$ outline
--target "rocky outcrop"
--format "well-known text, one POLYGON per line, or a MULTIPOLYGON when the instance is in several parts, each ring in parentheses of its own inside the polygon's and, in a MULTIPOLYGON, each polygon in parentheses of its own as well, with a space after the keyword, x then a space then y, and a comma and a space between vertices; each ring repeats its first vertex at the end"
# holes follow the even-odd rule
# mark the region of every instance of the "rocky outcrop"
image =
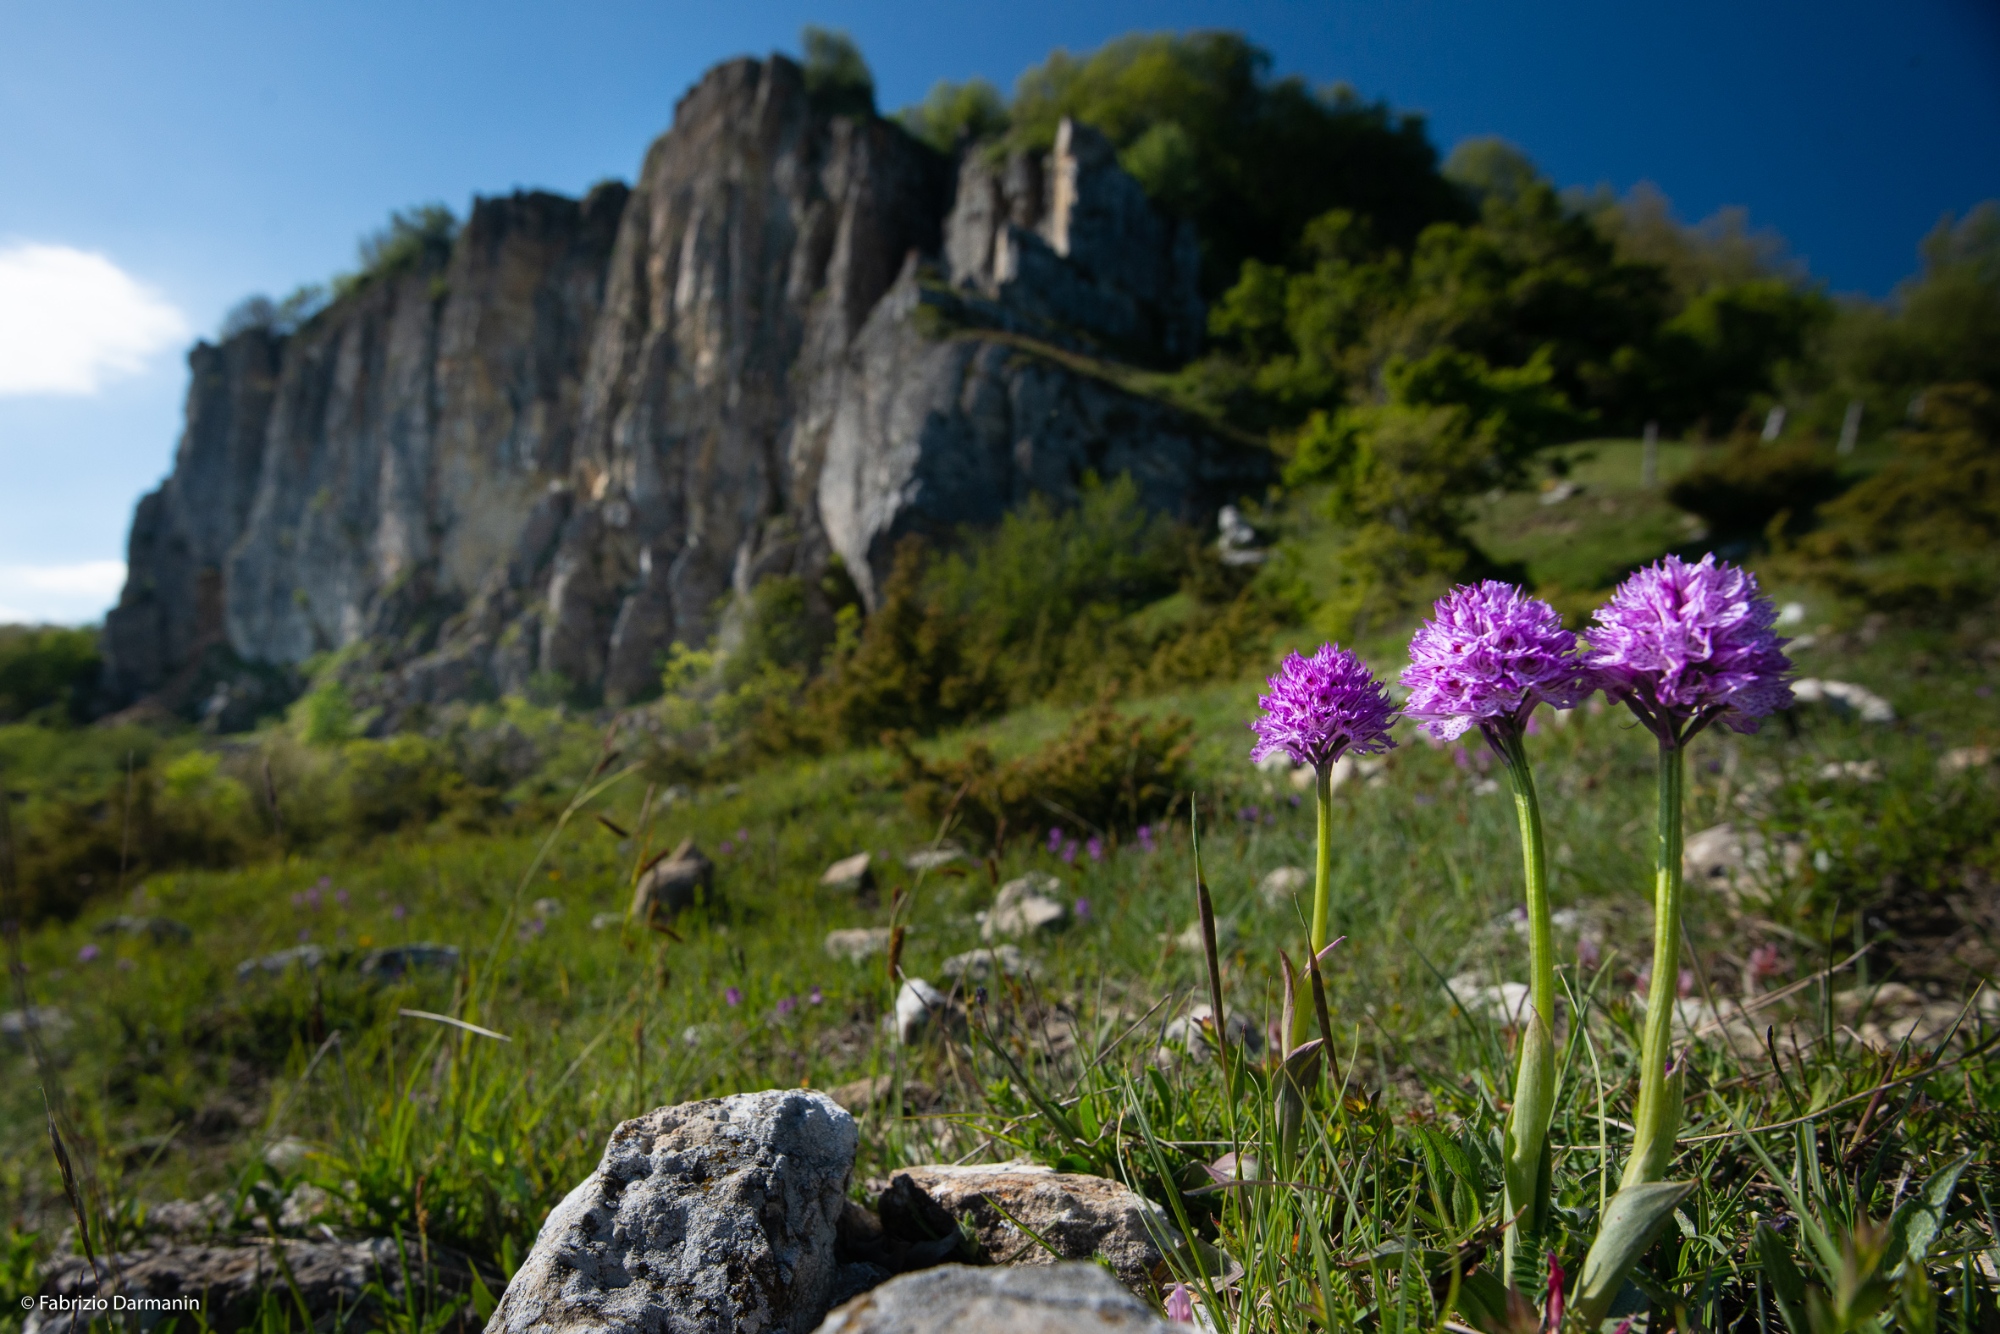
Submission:
POLYGON ((487 1327, 489 1334, 620 1329, 668 1333, 811 1330, 834 1297, 836 1236, 858 1137, 852 1116, 823 1094, 804 1089, 740 1095, 664 1108, 618 1126, 597 1169, 550 1213, 530 1253, 508 1286, 487 1327))
POLYGON ((539 678, 625 700, 648 693, 670 644, 706 640, 726 603, 769 574, 821 575, 838 555, 869 604, 898 540, 993 521, 1031 493, 1071 500, 1087 475, 1133 474, 1148 505, 1199 522, 1269 478, 1269 460, 1171 407, 1125 390, 1125 364, 1174 364, 1195 351, 1202 325, 1193 230, 1156 212, 1099 134, 1066 122, 1051 153, 950 163, 885 120, 828 115, 812 107, 797 65, 778 57, 719 65, 685 96, 631 191, 604 185, 580 202, 537 193, 479 201, 458 239, 361 285, 288 338, 257 330, 195 352, 186 432, 174 473, 135 515, 127 590, 107 626, 107 686, 118 703, 163 690, 174 705, 198 704, 216 660, 284 668, 344 648, 379 682, 384 727, 421 705, 526 689, 539 678))

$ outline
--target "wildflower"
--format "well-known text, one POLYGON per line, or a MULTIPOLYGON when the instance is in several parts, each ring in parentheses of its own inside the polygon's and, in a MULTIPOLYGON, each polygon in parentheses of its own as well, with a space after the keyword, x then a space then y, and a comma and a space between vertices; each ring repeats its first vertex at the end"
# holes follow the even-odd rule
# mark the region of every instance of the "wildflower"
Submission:
POLYGON ((1630 576, 1595 615, 1585 662, 1609 697, 1625 704, 1656 737, 1659 748, 1653 962, 1649 974, 1633 1147, 1620 1188, 1660 1180, 1671 1157, 1680 1117, 1680 1076, 1666 1072, 1676 992, 1680 976, 1683 757, 1688 741, 1714 721, 1741 732, 1754 731, 1760 718, 1791 703, 1790 664, 1774 631, 1776 611, 1751 574, 1709 555, 1693 566, 1672 555, 1630 576))
POLYGON ((1601 964, 1602 958, 1600 946, 1591 936, 1580 936, 1577 942, 1577 963, 1582 970, 1594 972, 1601 964))
POLYGON ((1061 860, 1066 864, 1073 864, 1079 850, 1077 841, 1071 840, 1064 843, 1060 854, 1061 860))
POLYGON ((1577 655, 1578 642, 1549 604, 1501 581, 1458 586, 1434 605, 1433 618, 1421 626, 1410 644, 1411 662, 1400 677, 1411 693, 1404 711, 1430 735, 1449 742, 1477 725, 1505 756, 1496 736, 1520 731, 1539 704, 1571 709, 1590 692, 1590 679, 1577 655))
POLYGON ((1101 838, 1093 836, 1085 843, 1085 848, 1092 862, 1097 862, 1102 860, 1104 852, 1104 846, 1101 838))
POLYGON ((1136 839, 1141 850, 1145 853, 1149 854, 1155 851, 1156 845, 1153 831, 1151 825, 1140 825, 1136 831, 1136 839))
MULTIPOLYGON (((1476 726, 1491 752, 1503 761, 1514 796, 1524 859, 1525 907, 1515 909, 1529 939, 1529 1006, 1519 1051, 1513 1107, 1507 1124, 1503 1163, 1508 1223, 1504 1239, 1503 1272, 1512 1273, 1525 1220, 1538 1216, 1551 1186, 1542 1167, 1543 1150, 1553 1112, 1555 966, 1542 817, 1525 745, 1526 725, 1539 705, 1572 708, 1591 690, 1591 680, 1577 654, 1577 640, 1547 603, 1501 581, 1458 586, 1435 604, 1432 618, 1419 627, 1410 645, 1411 662, 1400 678, 1411 692, 1404 712, 1440 742, 1456 740, 1476 726)), ((1461 747, 1453 759, 1469 770, 1476 760, 1461 747)))
POLYGON ((523 922, 517 933, 519 941, 526 943, 540 937, 546 929, 546 922, 541 917, 531 917, 523 922))
POLYGON ((734 846, 731 840, 724 838, 719 845, 719 854, 726 856, 731 854, 734 850, 734 846))
POLYGON ((741 990, 733 985, 726 988, 724 992, 724 998, 726 1006, 735 1007, 741 1004, 743 997, 741 990))
POLYGON ((740 845, 748 844, 749 831, 745 828, 740 828, 736 831, 735 838, 736 842, 740 845))
POLYGON ((1086 897, 1078 897, 1073 905, 1074 915, 1079 921, 1088 921, 1091 916, 1091 907, 1090 900, 1086 897))
POLYGON ((136 970, 136 963, 130 958, 121 957, 116 960, 116 967, 123 972, 131 972, 136 970))
POLYGON ((99 957, 100 951, 98 946, 93 943, 86 943, 78 951, 76 957, 78 962, 86 964, 92 962, 99 957))
POLYGON ((1047 851, 1052 854, 1059 853, 1065 841, 1064 830, 1059 826, 1052 826, 1049 831, 1047 841, 1047 851))
POLYGON ((298 929, 297 940, 301 943, 307 943, 310 939, 311 933, 309 928, 302 928, 298 929))
POLYGON ((349 892, 343 888, 334 891, 334 898, 337 905, 343 909, 348 906, 349 900, 349 892))
POLYGON ((1773 943, 1765 943, 1752 950, 1747 961, 1749 975, 1753 980, 1761 982, 1779 974, 1783 968, 1783 961, 1778 947, 1773 943))
POLYGON ((815 984, 808 991, 806 1000, 808 1004, 817 1006, 823 1003, 824 998, 822 989, 820 985, 815 984))
POLYGON ((1174 1323, 1194 1323, 1194 1298, 1192 1290, 1185 1283, 1175 1283, 1168 1293, 1165 1304, 1165 1309, 1168 1320, 1174 1323))
POLYGON ((1708 555, 1692 566, 1671 555, 1631 576, 1595 614, 1586 662, 1610 698, 1622 702, 1664 742, 1681 745, 1714 720, 1740 732, 1755 731, 1760 718, 1791 704, 1790 663, 1773 628, 1777 614, 1769 599, 1762 596, 1755 575, 1708 555))
POLYGON ((1381 683, 1355 654, 1328 642, 1309 658, 1293 652, 1268 681, 1269 692, 1258 699, 1262 715, 1249 725, 1259 738, 1250 753, 1254 762, 1278 753, 1314 770, 1318 813, 1318 849, 1314 907, 1309 929, 1310 948, 1316 955, 1327 943, 1330 894, 1332 826, 1332 768, 1345 754, 1378 754, 1395 746, 1388 732, 1397 712, 1381 683))
POLYGON ((404 921, 407 916, 407 909, 402 903, 397 903, 391 906, 391 915, 393 919, 398 922, 404 921))
POLYGON ((779 1018, 784 1018, 790 1015, 798 1006, 798 1001, 795 996, 787 995, 779 1000, 776 1005, 776 1012, 779 1018))
POLYGON ((317 881, 317 888, 324 890, 330 888, 332 884, 330 875, 322 874, 317 881))
POLYGON ((1551 1334, 1559 1334, 1563 1326, 1565 1273, 1556 1255, 1551 1253, 1548 1258, 1548 1275, 1543 1328, 1551 1334))

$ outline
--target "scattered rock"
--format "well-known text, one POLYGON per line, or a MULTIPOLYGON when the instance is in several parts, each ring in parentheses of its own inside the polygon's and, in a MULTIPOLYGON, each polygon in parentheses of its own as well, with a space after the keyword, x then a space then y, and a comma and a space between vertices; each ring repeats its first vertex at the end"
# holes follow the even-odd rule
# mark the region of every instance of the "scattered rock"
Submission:
POLYGON ((1551 506, 1560 505, 1581 492, 1582 487, 1578 484, 1565 480, 1552 483, 1539 495, 1539 503, 1543 506, 1551 506))
POLYGON ((565 905, 561 900, 553 897, 544 897, 535 900, 531 906, 531 910, 534 915, 546 920, 551 920, 559 916, 563 913, 565 905))
POLYGON ((59 1042, 72 1026, 72 1022, 63 1010, 53 1006, 33 1006, 26 1010, 10 1010, 0 1014, 0 1037, 11 1046, 26 1048, 29 1029, 34 1028, 44 1043, 59 1042))
POLYGON ((238 981, 247 980, 259 973, 282 974, 295 967, 302 971, 311 971, 320 968, 326 961, 326 951, 318 946, 309 944, 278 951, 271 954, 239 963, 236 970, 238 981))
POLYGON ((1996 751, 1990 746, 1978 745, 1947 750, 1938 760, 1938 769, 1942 774, 1951 775, 1986 767, 1994 762, 1996 751))
POLYGON ((984 947, 949 957, 940 966, 946 976, 968 983, 984 982, 995 976, 1015 977, 1031 981, 1036 975, 1035 965, 1016 945, 1003 944, 998 946, 984 947))
POLYGON ((611 912, 600 912, 593 915, 589 924, 591 931, 601 931, 618 926, 623 920, 622 914, 611 912))
POLYGON ((186 943, 192 939, 192 929, 184 923, 166 917, 121 915, 97 925, 95 934, 102 935, 144 936, 156 945, 186 943))
POLYGON ((832 1311, 817 1334, 1115 1334, 1164 1334, 1171 1328, 1095 1264, 1072 1263, 1034 1268, 978 1268, 952 1264, 897 1277, 832 1311))
POLYGON ((173 1200, 150 1206, 145 1211, 143 1229, 147 1236, 183 1241, 204 1240, 217 1233, 227 1231, 233 1219, 232 1209, 219 1192, 213 1192, 199 1200, 173 1200))
POLYGON ((1818 777, 1823 781, 1845 781, 1868 783, 1879 781, 1881 776, 1879 764, 1875 759, 1858 761, 1828 761, 1818 771, 1818 777))
POLYGON ((890 928, 851 928, 828 931, 824 944, 825 952, 832 957, 858 964, 875 955, 886 953, 892 934, 890 928))
POLYGON ((1259 893, 1264 903, 1271 908, 1291 907, 1296 897, 1307 893, 1313 887, 1313 874, 1304 868, 1286 866, 1277 868, 1266 874, 1259 883, 1259 893))
POLYGON ((1741 830, 1729 823, 1706 828, 1685 839, 1683 846, 1683 876, 1692 885, 1707 886, 1733 898, 1746 891, 1768 885, 1771 881, 1796 874, 1804 861, 1804 847, 1796 842, 1780 843, 1775 867, 1771 849, 1763 835, 1755 830, 1741 830))
POLYGON ((315 1151, 310 1143, 297 1137, 285 1136, 272 1142, 265 1147, 261 1156, 266 1164, 282 1172, 291 1172, 300 1166, 315 1151))
POLYGON ((1489 984, 1480 973, 1463 973, 1449 979, 1446 986, 1456 1003, 1468 1013, 1488 1017, 1513 1026, 1523 1021, 1530 1007, 1530 987, 1524 983, 1509 981, 1489 984))
MULTIPOLYGON (((1198 917, 1176 937, 1174 943, 1179 949, 1198 954, 1205 954, 1205 943, 1201 923, 1198 917)), ((1235 921, 1230 918, 1220 918, 1215 923, 1218 953, 1225 952, 1238 942, 1240 933, 1235 921)))
MULTIPOLYGON (((1165 1027, 1162 1038, 1166 1042, 1192 1051, 1198 1043, 1204 1050, 1212 1048, 1210 1030, 1213 1012, 1212 1007, 1204 1003, 1193 1006, 1185 1016, 1175 1019, 1165 1027)), ((1228 1040, 1253 1056, 1261 1054, 1265 1044, 1264 1036, 1254 1020, 1239 1012, 1228 1012, 1225 1022, 1225 1030, 1228 1040)))
POLYGON ((458 969, 461 953, 455 946, 419 943, 373 950, 362 958, 359 969, 362 976, 381 981, 397 981, 415 972, 428 971, 449 972, 458 969))
POLYGON ((599 1167, 553 1210, 487 1326, 491 1334, 620 1329, 664 1333, 810 1329, 834 1293, 836 1232, 858 1137, 852 1117, 825 1095, 806 1089, 738 1095, 663 1108, 622 1124, 612 1133, 599 1167))
POLYGON ((1059 894, 1063 883, 1054 876, 1034 872, 1001 885, 991 910, 979 916, 982 940, 990 941, 1003 936, 1024 936, 1057 929, 1065 925, 1069 917, 1070 908, 1054 895, 1059 894))
POLYGON ((885 1018, 885 1026, 892 1025, 900 1043, 906 1046, 935 1024, 953 1028, 962 1017, 947 996, 920 977, 908 977, 904 982, 898 993, 893 1017, 885 1018))
MULTIPOLYGON (((887 1074, 852 1081, 829 1090, 829 1096, 852 1114, 894 1101, 895 1080, 887 1074)), ((917 1080, 904 1080, 899 1110, 905 1114, 927 1111, 939 1104, 939 1095, 932 1086, 917 1080)))
POLYGON ((1792 687, 1796 701, 1801 704, 1820 703, 1828 704, 1843 712, 1851 713, 1869 723, 1889 723, 1895 721, 1896 715, 1892 705, 1880 696, 1855 683, 1814 678, 1805 678, 1794 682, 1792 687))
POLYGON ((1103 1255, 1128 1287, 1142 1291, 1167 1251, 1180 1245, 1177 1232, 1162 1209, 1118 1182, 1097 1176, 1056 1172, 1045 1166, 1023 1161, 995 1165, 910 1167, 894 1174, 879 1207, 887 1227, 893 1215, 890 1201, 905 1180, 917 1189, 901 1194, 902 1207, 922 1210, 930 1200, 943 1220, 968 1219, 988 1259, 1002 1265, 1049 1266, 1060 1260, 1086 1260, 1103 1255), (1054 1256, 1028 1234, 1037 1234, 1060 1254, 1054 1256))
MULTIPOLYGON (((197 1313, 202 1327, 222 1331, 256 1328, 266 1295, 277 1291, 290 1311, 293 1282, 315 1326, 332 1327, 337 1318, 361 1328, 372 1327, 370 1285, 379 1285, 394 1301, 403 1297, 405 1275, 413 1275, 436 1294, 469 1293, 472 1270, 433 1249, 428 1273, 417 1242, 408 1243, 401 1254, 390 1239, 349 1242, 257 1240, 234 1244, 165 1244, 98 1259, 106 1274, 117 1276, 103 1295, 180 1304, 179 1309, 197 1313)), ((98 1295, 98 1285, 85 1256, 67 1256, 49 1263, 39 1293, 48 1299, 98 1295)), ((72 1324, 70 1312, 34 1310, 26 1319, 22 1334, 67 1334, 72 1324)), ((469 1307, 449 1320, 441 1334, 470 1334, 479 1327, 469 1307)), ((495 1284, 500 1276, 488 1273, 482 1281, 495 1284)))
POLYGON ((962 860, 965 855, 963 849, 948 844, 933 848, 927 848, 912 852, 904 857, 904 866, 913 871, 935 870, 962 860))
POLYGON ((875 878, 872 869, 872 852, 863 851, 837 861, 827 867, 819 881, 821 887, 843 892, 863 893, 875 888, 875 878))
POLYGON ((682 911, 710 899, 713 889, 714 864, 695 845, 690 837, 683 840, 670 854, 654 863, 641 875, 635 888, 631 911, 633 918, 657 929, 668 924, 682 911))
POLYGON ((1226 566, 1241 567, 1261 564, 1269 553, 1258 545, 1258 535, 1252 525, 1246 520, 1237 506, 1227 503, 1219 509, 1217 522, 1218 536, 1216 545, 1220 561, 1226 566))

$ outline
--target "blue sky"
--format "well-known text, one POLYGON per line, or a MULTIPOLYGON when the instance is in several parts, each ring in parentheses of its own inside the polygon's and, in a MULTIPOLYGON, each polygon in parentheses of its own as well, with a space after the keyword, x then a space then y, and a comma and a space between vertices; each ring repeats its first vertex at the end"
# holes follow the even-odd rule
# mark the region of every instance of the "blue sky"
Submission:
POLYGON ((1782 234, 1832 290, 1884 294, 1916 265, 1916 244, 1942 215, 2000 195, 2000 7, 1987 0, 1906 0, 1905 4, 1326 3, 1097 2, 787 4, 407 2, 34 5, 0 3, 0 435, 0 618, 91 619, 114 599, 132 503, 166 471, 178 431, 186 345, 247 292, 281 292, 349 266, 357 237, 399 206, 534 186, 575 193, 607 175, 630 179, 681 93, 710 64, 729 55, 794 49, 806 21, 850 30, 873 64, 884 109, 915 101, 935 79, 983 74, 1003 87, 1056 46, 1085 51, 1124 31, 1225 27, 1244 31, 1273 54, 1276 68, 1425 113, 1441 152, 1465 137, 1497 133, 1519 144, 1562 185, 1656 183, 1688 220, 1733 204, 1782 234))

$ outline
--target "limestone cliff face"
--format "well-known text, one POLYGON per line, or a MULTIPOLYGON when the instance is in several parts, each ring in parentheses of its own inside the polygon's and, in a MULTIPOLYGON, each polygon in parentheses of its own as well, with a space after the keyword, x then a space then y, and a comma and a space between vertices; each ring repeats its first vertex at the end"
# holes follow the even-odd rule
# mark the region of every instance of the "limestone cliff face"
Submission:
POLYGON ((1174 362, 1196 349, 1202 320, 1192 231, 1155 213, 1094 131, 1066 125, 1052 154, 951 164, 885 121, 824 116, 810 104, 797 66, 779 58, 719 65, 683 99, 631 192, 607 185, 580 202, 539 194, 480 201, 460 236, 403 273, 374 280, 286 339, 255 331, 193 353, 187 428, 173 474, 134 516, 128 589, 106 626, 110 686, 118 698, 188 690, 223 646, 241 662, 285 665, 356 644, 385 679, 388 710, 521 688, 545 672, 624 700, 647 693, 671 642, 702 642, 731 598, 770 573, 818 574, 838 554, 869 601, 897 539, 994 519, 1032 492, 1071 497, 1085 475, 1133 474, 1150 505, 1198 520, 1267 480, 1269 461, 1161 404, 1120 391, 1088 357, 1174 362))

